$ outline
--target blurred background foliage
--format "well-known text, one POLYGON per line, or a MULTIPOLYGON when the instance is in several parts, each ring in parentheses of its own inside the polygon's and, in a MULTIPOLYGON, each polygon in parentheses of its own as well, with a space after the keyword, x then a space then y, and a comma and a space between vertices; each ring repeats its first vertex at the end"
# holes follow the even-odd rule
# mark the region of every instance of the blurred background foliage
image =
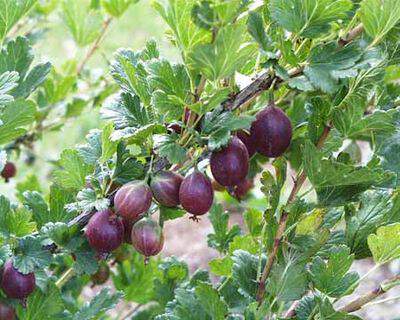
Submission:
MULTIPOLYGON (((180 58, 178 52, 168 41, 165 36, 166 26, 164 22, 151 6, 151 1, 121 0, 120 3, 129 3, 127 10, 120 16, 110 17, 113 7, 106 11, 107 0, 90 0, 76 0, 70 1, 48 0, 39 0, 35 8, 18 24, 11 31, 11 36, 25 35, 29 38, 33 47, 35 58, 34 63, 49 61, 53 65, 51 85, 60 91, 62 96, 63 87, 70 80, 73 85, 64 101, 57 101, 55 96, 55 106, 59 102, 66 103, 87 101, 94 91, 103 89, 96 88, 99 79, 106 82, 106 85, 113 86, 109 72, 109 65, 113 58, 113 53, 119 48, 129 48, 137 50, 143 47, 147 40, 152 38, 156 40, 163 56, 173 61, 180 58), (97 38, 101 30, 103 22, 111 18, 111 22, 97 49, 85 64, 85 68, 79 76, 75 78, 74 71, 85 59, 92 47, 93 39, 97 38), (82 21, 82 26, 69 24, 72 17, 76 21, 82 21), (87 34, 81 31, 79 27, 85 29, 87 34), (90 15, 86 8, 92 8, 90 15), (82 15, 80 20, 76 15, 82 15)), ((83 113, 77 106, 76 117, 66 118, 62 126, 57 126, 42 136, 33 145, 35 156, 29 152, 28 148, 22 148, 18 163, 18 175, 10 184, 0 184, 0 192, 12 198, 15 197, 15 188, 20 183, 28 181, 34 174, 40 181, 41 188, 46 190, 49 182, 48 177, 51 173, 52 163, 58 159, 62 150, 83 142, 90 129, 102 127, 99 112, 101 103, 92 103, 85 106, 83 113)), ((17 156, 14 152, 12 159, 17 156)))

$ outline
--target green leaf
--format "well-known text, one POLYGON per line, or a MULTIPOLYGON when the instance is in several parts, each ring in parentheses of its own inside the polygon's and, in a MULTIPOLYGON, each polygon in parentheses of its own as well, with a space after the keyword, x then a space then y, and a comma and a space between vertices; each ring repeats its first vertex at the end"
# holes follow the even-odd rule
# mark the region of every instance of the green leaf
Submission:
POLYGON ((168 121, 181 119, 184 107, 190 100, 188 95, 190 92, 190 80, 184 65, 178 64, 172 65, 165 59, 151 60, 147 65, 149 73, 149 85, 152 91, 152 104, 159 114, 166 118, 168 121))
POLYGON ((346 106, 346 109, 334 108, 332 116, 332 120, 335 127, 342 134, 344 138, 359 140, 363 139, 368 140, 375 134, 387 134, 394 133, 395 127, 393 123, 391 113, 378 110, 370 115, 364 116, 364 110, 358 106, 354 105, 346 106))
POLYGON ((316 38, 330 31, 332 23, 347 18, 347 14, 352 8, 352 1, 348 0, 312 0, 308 1, 296 0, 271 0, 269 7, 272 17, 283 27, 289 31, 296 33, 299 36, 309 38, 316 38))
POLYGON ((80 320, 84 319, 87 320, 96 319, 103 314, 108 310, 113 309, 122 297, 123 295, 119 292, 111 293, 109 288, 104 288, 90 301, 85 303, 85 305, 77 312, 72 316, 69 317, 69 319, 74 320, 80 320))
POLYGON ((52 257, 49 251, 43 248, 42 240, 40 237, 26 236, 20 240, 17 248, 15 251, 13 263, 16 268, 21 272, 25 274, 32 272, 36 269, 34 268, 43 269, 50 265, 52 257))
POLYGON ((0 17, 0 41, 2 41, 7 34, 12 28, 22 17, 28 13, 30 9, 34 6, 37 0, 23 0, 19 1, 9 0, 0 0, 0 7, 3 13, 0 17))
POLYGON ((65 247, 69 242, 72 238, 74 232, 75 231, 68 227, 69 226, 65 223, 57 222, 55 223, 49 222, 41 228, 40 233, 42 234, 59 246, 65 247))
POLYGON ((195 290, 196 295, 200 303, 210 317, 214 320, 224 320, 228 312, 228 307, 224 301, 221 298, 217 290, 213 288, 211 284, 205 283, 200 283, 195 290))
POLYGON ((151 135, 166 132, 165 127, 158 122, 154 117, 152 110, 150 110, 141 105, 140 100, 137 96, 133 96, 124 92, 118 99, 112 101, 104 106, 101 111, 103 118, 112 121, 114 124, 116 129, 111 137, 115 141, 121 139, 127 139, 132 143, 141 144, 151 135))
POLYGON ((8 94, 11 90, 18 86, 19 76, 17 72, 13 71, 12 72, 6 71, 0 75, 0 105, 3 105, 10 102, 14 100, 14 98, 12 95, 8 94))
POLYGON ((118 18, 122 16, 126 11, 129 7, 129 6, 138 2, 140 0, 101 0, 101 3, 104 8, 107 12, 109 14, 114 17, 118 18))
POLYGON ((36 228, 36 224, 31 220, 32 214, 26 209, 22 208, 14 210, 11 210, 10 203, 8 199, 4 196, 0 196, 0 233, 4 236, 9 237, 10 235, 14 235, 18 237, 22 237, 33 232, 36 228))
POLYGON ((181 163, 186 159, 186 149, 177 143, 180 137, 177 133, 171 133, 173 134, 163 135, 157 136, 156 143, 155 145, 159 155, 162 157, 166 157, 170 163, 176 164, 181 163))
POLYGON ((143 256, 137 252, 133 252, 131 258, 122 262, 121 264, 118 264, 116 272, 112 277, 116 288, 124 293, 126 299, 141 304, 145 304, 151 301, 153 297, 155 288, 153 282, 158 275, 157 260, 150 260, 146 266, 144 263, 143 256))
POLYGON ((194 0, 170 0, 166 1, 154 1, 152 4, 155 9, 165 21, 172 30, 178 46, 186 54, 196 45, 200 43, 205 43, 209 42, 210 36, 206 31, 198 27, 192 19, 191 20, 193 6, 197 2, 194 0))
POLYGON ((368 191, 361 195, 360 207, 346 219, 346 239, 347 245, 351 248, 351 252, 355 253, 357 258, 363 258, 371 255, 368 248, 367 241, 368 236, 376 232, 377 228, 383 225, 396 222, 400 222, 400 218, 398 213, 400 203, 398 196, 392 197, 389 192, 381 191, 368 191))
POLYGON ((300 302, 296 308, 296 318, 299 320, 309 320, 315 317, 315 316, 319 316, 321 320, 362 320, 359 317, 347 314, 343 312, 339 312, 335 311, 329 299, 324 299, 317 295, 313 295, 311 296, 307 296, 301 299, 300 302))
POLYGON ((31 65, 34 59, 33 52, 28 39, 24 37, 19 37, 8 42, 6 47, 1 50, 0 59, 0 73, 8 71, 16 71, 19 75, 19 79, 18 86, 12 90, 11 94, 15 99, 20 97, 24 98, 28 97, 37 87, 43 83, 50 71, 51 67, 51 63, 45 63, 36 65, 30 70, 31 65))
POLYGON ((102 143, 101 148, 102 152, 101 156, 99 160, 102 164, 103 163, 109 160, 113 156, 116 151, 117 147, 117 143, 113 142, 112 142, 110 138, 113 131, 113 123, 112 125, 111 123, 106 126, 103 129, 101 137, 102 143))
POLYGON ((94 10, 90 8, 88 1, 74 0, 63 0, 62 4, 63 12, 62 18, 63 18, 65 24, 72 36, 77 45, 81 47, 85 47, 94 41, 99 35, 101 31, 102 27, 102 18, 101 14, 98 10, 94 10))
POLYGON ((244 42, 245 26, 241 25, 231 24, 220 29, 214 44, 203 44, 195 47, 189 56, 189 68, 197 70, 206 76, 206 78, 213 81, 227 77, 229 77, 234 74, 234 72, 242 68, 245 63, 252 57, 255 52, 254 47, 252 44, 244 42))
POLYGON ((73 250, 73 253, 76 259, 73 265, 74 270, 78 274, 87 274, 91 275, 95 273, 98 269, 98 261, 96 258, 97 253, 92 249, 86 241, 79 239, 75 245, 73 242, 73 246, 80 245, 76 250, 73 250))
POLYGON ((375 263, 379 264, 383 264, 398 258, 400 257, 400 223, 397 223, 386 226, 378 227, 376 234, 370 234, 368 237, 368 245, 372 253, 375 263))
POLYGON ((224 146, 228 144, 230 140, 230 132, 236 131, 240 129, 249 129, 255 117, 246 115, 236 115, 228 111, 224 111, 222 107, 216 107, 212 112, 208 112, 205 116, 202 129, 202 133, 209 134, 209 141, 208 146, 211 151, 219 149, 224 146))
POLYGON ((223 257, 225 258, 217 258, 213 259, 209 262, 210 270, 213 273, 218 276, 227 276, 227 277, 232 275, 233 260, 228 256, 223 257))
POLYGON ((268 283, 268 287, 271 294, 279 301, 290 301, 300 299, 306 291, 307 279, 305 272, 305 266, 301 264, 297 264, 291 261, 286 261, 286 264, 279 264, 274 267, 271 272, 271 277, 268 283))
POLYGON ((41 188, 39 180, 37 176, 33 174, 28 174, 24 180, 17 183, 16 188, 17 192, 17 196, 20 201, 23 201, 24 198, 23 193, 26 191, 36 191, 41 192, 41 188))
POLYGON ((96 193, 93 189, 86 188, 80 191, 79 191, 76 197, 76 202, 68 204, 65 208, 69 211, 85 212, 89 212, 93 210, 99 211, 107 209, 110 205, 110 201, 106 198, 98 197, 96 193))
POLYGON ((78 190, 82 189, 85 185, 86 181, 86 176, 91 173, 91 167, 85 163, 76 150, 71 149, 67 149, 62 152, 59 162, 63 169, 59 169, 54 172, 54 178, 55 182, 61 186, 66 189, 71 189, 78 190))
POLYGON ((325 193, 333 193, 334 190, 347 192, 348 201, 371 185, 384 181, 385 177, 383 170, 379 167, 359 166, 355 166, 336 161, 332 159, 325 159, 323 153, 316 148, 309 140, 305 144, 303 159, 304 168, 307 175, 314 187, 316 188, 320 201, 324 202, 325 193))
POLYGON ((124 92, 133 96, 138 96, 145 106, 149 106, 151 99, 151 93, 147 78, 148 77, 148 73, 145 67, 144 61, 141 60, 141 52, 136 52, 126 49, 119 49, 114 56, 115 60, 111 66, 111 74, 124 92))
POLYGON ((210 220, 213 227, 214 233, 207 234, 207 242, 209 246, 216 249, 220 252, 224 252, 228 250, 229 245, 234 238, 241 233, 239 226, 237 225, 232 226, 232 228, 228 228, 229 217, 228 213, 224 212, 222 206, 215 204, 211 209, 208 216, 210 220))
POLYGON ((262 50, 266 51, 270 50, 270 48, 271 42, 266 33, 263 19, 260 13, 253 11, 251 11, 247 22, 247 27, 250 34, 253 38, 259 45, 262 50))
POLYGON ((50 211, 50 215, 47 221, 50 222, 66 222, 70 221, 74 216, 75 218, 75 213, 66 210, 66 205, 70 203, 75 199, 75 195, 73 193, 69 192, 65 189, 55 184, 50 185, 49 203, 50 211))
POLYGON ((36 191, 26 191, 23 195, 23 201, 25 206, 30 209, 33 214, 34 219, 38 227, 39 228, 40 228, 48 221, 50 213, 48 206, 48 205, 40 193, 36 191))
POLYGON ((360 5, 359 13, 361 21, 365 30, 373 39, 373 41, 371 45, 375 45, 380 42, 391 29, 395 27, 398 22, 400 18, 400 3, 395 0, 363 0, 360 5))
POLYGON ((4 108, 0 114, 0 145, 11 141, 26 133, 26 129, 23 127, 34 122, 34 116, 36 111, 36 107, 33 102, 20 99, 14 101, 7 104, 4 108))
POLYGON ((170 301, 174 300, 174 292, 175 288, 179 286, 182 282, 188 279, 189 272, 187 264, 184 262, 179 260, 175 257, 168 257, 162 260, 158 266, 158 268, 162 274, 160 277, 154 278, 154 298, 163 308, 170 301))
POLYGON ((261 211, 251 208, 249 208, 244 214, 244 220, 248 229, 249 233, 254 237, 260 236, 261 234, 262 229, 263 225, 263 216, 261 211))
POLYGON ((353 272, 347 273, 354 260, 354 255, 350 255, 350 249, 344 245, 339 247, 334 247, 330 250, 328 262, 326 262, 320 257, 315 257, 312 262, 310 269, 311 278, 316 288, 320 291, 331 297, 340 297, 346 294, 350 294, 355 289, 354 285, 359 279, 357 272, 353 272))
POLYGON ((232 273, 232 278, 235 284, 240 288, 239 292, 246 297, 251 299, 255 299, 258 288, 257 269, 258 271, 258 257, 247 252, 242 250, 238 250, 234 252, 232 258, 233 262, 232 273))
POLYGON ((144 168, 143 164, 136 159, 132 157, 128 151, 123 143, 119 143, 117 149, 117 160, 115 169, 113 177, 115 181, 121 184, 124 184, 130 181, 144 178, 144 168))
POLYGON ((55 318, 55 316, 64 310, 64 304, 61 295, 60 291, 51 281, 49 286, 44 293, 40 290, 37 290, 27 298, 27 307, 25 308, 19 306, 17 310, 17 314, 19 319, 24 320, 51 320, 55 318))
POLYGON ((187 213, 183 210, 178 208, 173 208, 167 207, 160 205, 159 208, 162 221, 174 220, 183 216, 187 213))
POLYGON ((353 77, 357 75, 356 62, 361 58, 361 51, 357 44, 351 44, 344 47, 340 47, 335 43, 329 43, 322 46, 316 46, 311 52, 309 59, 309 64, 304 68, 304 73, 311 82, 314 87, 318 88, 327 93, 334 93, 338 88, 338 79, 353 77))

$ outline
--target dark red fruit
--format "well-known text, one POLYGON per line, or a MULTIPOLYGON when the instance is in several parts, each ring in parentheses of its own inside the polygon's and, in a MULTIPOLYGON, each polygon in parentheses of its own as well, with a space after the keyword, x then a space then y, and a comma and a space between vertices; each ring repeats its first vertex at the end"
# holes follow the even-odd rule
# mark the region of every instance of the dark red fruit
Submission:
POLYGON ((14 320, 15 318, 15 312, 14 308, 10 306, 3 303, 0 303, 0 320, 14 320))
POLYGON ((218 151, 212 153, 210 160, 211 171, 216 181, 223 186, 233 186, 241 182, 247 175, 249 168, 249 155, 246 146, 235 135, 226 147, 218 151))
POLYGON ((96 250, 99 254, 103 254, 108 253, 116 249, 121 245, 123 241, 124 231, 124 227, 121 219, 116 216, 110 209, 106 209, 98 212, 90 219, 85 232, 87 238, 91 247, 96 250))
POLYGON ((101 285, 105 283, 109 278, 110 274, 110 270, 109 266, 105 263, 101 263, 97 272, 91 276, 91 279, 94 285, 101 285))
POLYGON ((252 189, 254 185, 252 180, 250 179, 244 179, 244 180, 234 187, 231 193, 236 199, 241 200, 245 198, 250 190, 252 189))
POLYGON ((180 204, 179 197, 179 192, 180 186, 183 180, 182 176, 174 172, 170 171, 162 171, 153 178, 150 185, 154 198, 161 204, 168 207, 175 207, 180 204))
POLYGON ((174 132, 178 134, 180 134, 182 131, 182 126, 178 123, 172 123, 168 125, 167 128, 170 132, 174 132))
POLYGON ((6 183, 7 181, 8 183, 11 178, 15 177, 16 173, 16 168, 15 164, 11 162, 7 162, 4 167, 1 173, 1 176, 5 179, 6 183))
POLYGON ((213 191, 212 185, 209 179, 203 174, 196 169, 193 173, 184 178, 180 188, 179 196, 180 202, 183 208, 188 212, 194 215, 202 215, 208 212, 212 205, 214 196, 213 191))
POLYGON ((11 259, 5 263, 2 276, 1 285, 4 292, 9 298, 25 300, 24 299, 28 296, 34 291, 36 286, 35 281, 35 277, 34 273, 30 273, 25 275, 18 271, 13 265, 11 259))
POLYGON ((150 208, 152 200, 152 194, 150 189, 144 181, 140 181, 136 180, 124 185, 119 189, 115 196, 114 201, 114 205, 117 212, 125 219, 129 220, 133 222, 136 221, 150 208))
POLYGON ((246 147, 250 158, 256 153, 256 142, 253 135, 250 134, 243 130, 241 130, 236 133, 236 134, 239 139, 243 142, 246 147))
POLYGON ((135 249, 140 253, 146 257, 154 256, 158 254, 163 248, 164 240, 162 229, 158 223, 149 218, 144 218, 133 225, 131 236, 132 238, 132 244, 135 249))
POLYGON ((122 220, 124 227, 124 242, 127 243, 131 244, 131 233, 132 227, 134 222, 130 222, 132 221, 126 219, 122 219, 122 220))
POLYGON ((282 110, 272 105, 259 112, 256 117, 256 120, 252 123, 251 130, 251 135, 255 137, 258 152, 268 157, 278 157, 282 155, 290 145, 292 134, 292 128, 290 120, 282 110))

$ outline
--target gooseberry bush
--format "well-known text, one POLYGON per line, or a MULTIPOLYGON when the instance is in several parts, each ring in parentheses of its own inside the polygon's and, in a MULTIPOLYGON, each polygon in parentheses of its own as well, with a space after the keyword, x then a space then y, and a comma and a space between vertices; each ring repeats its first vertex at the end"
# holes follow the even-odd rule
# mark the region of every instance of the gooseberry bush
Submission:
POLYGON ((156 41, 150 39, 142 50, 120 49, 109 60, 109 69, 100 75, 89 68, 88 62, 107 36, 107 29, 130 8, 144 3, 130 0, 0 0, 0 167, 4 185, 17 178, 14 199, 0 196, 1 282, 0 320, 25 319, 154 319, 158 320, 287 319, 361 319, 356 312, 400 283, 400 275, 393 274, 370 291, 354 291, 366 279, 351 268, 355 261, 368 258, 375 263, 374 270, 400 257, 400 197, 398 192, 400 167, 399 59, 400 27, 400 2, 396 0, 154 0, 151 5, 169 29, 165 36, 177 48, 175 62, 165 59, 156 41), (79 114, 99 112, 103 118, 100 128, 90 131, 85 143, 61 152, 46 182, 34 176, 20 176, 21 164, 35 166, 36 144, 51 132, 62 130, 68 121, 77 121, 79 114), (190 272, 185 260, 163 254, 164 241, 170 236, 163 228, 176 219, 190 219, 190 228, 197 229, 199 220, 209 220, 213 230, 202 240, 216 253, 206 269, 190 272), (61 68, 34 58, 35 45, 41 42, 50 14, 59 14, 74 43, 86 53, 82 59, 66 59, 61 68), (85 286, 103 286, 90 301, 81 301, 85 286), (233 212, 244 217, 240 226, 228 222, 233 212), (123 300, 128 308, 119 313, 113 310, 123 300))

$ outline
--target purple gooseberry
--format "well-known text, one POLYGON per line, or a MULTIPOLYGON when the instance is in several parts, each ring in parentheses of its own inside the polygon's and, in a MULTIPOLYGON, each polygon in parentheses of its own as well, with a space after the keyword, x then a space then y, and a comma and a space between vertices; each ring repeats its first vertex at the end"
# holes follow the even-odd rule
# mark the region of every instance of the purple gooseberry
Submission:
POLYGON ((109 253, 118 248, 122 244, 124 235, 124 227, 123 223, 120 218, 115 215, 110 209, 106 209, 95 213, 89 221, 85 233, 89 243, 92 248, 96 250, 100 254, 109 253))
POLYGON ((2 302, 0 302, 0 320, 14 320, 15 318, 15 311, 13 307, 6 304, 2 302))
POLYGON ((123 218, 133 222, 136 221, 150 208, 152 200, 152 194, 150 189, 144 181, 137 180, 126 184, 121 187, 117 192, 114 198, 114 205, 116 210, 123 218))
POLYGON ((256 119, 252 124, 251 129, 251 134, 255 139, 258 152, 268 157, 278 157, 282 155, 290 145, 292 134, 292 127, 289 119, 281 109, 271 105, 261 111, 257 114, 256 119))
POLYGON ((234 186, 243 180, 247 175, 249 168, 249 158, 246 146, 234 135, 228 145, 220 150, 212 153, 210 160, 211 171, 216 181, 223 186, 234 186))
POLYGON ((16 168, 15 164, 11 162, 7 162, 4 167, 1 173, 1 176, 5 179, 6 183, 7 181, 8 183, 11 178, 15 177, 17 169, 16 168))
POLYGON ((147 258, 148 257, 157 255, 163 248, 164 240, 162 229, 159 224, 154 221, 150 218, 144 218, 133 225, 131 236, 132 240, 132 245, 136 250, 147 258))
POLYGON ((24 299, 28 296, 35 290, 36 285, 36 281, 34 273, 23 274, 16 269, 13 265, 12 261, 10 260, 5 263, 2 276, 1 285, 4 292, 9 298, 25 300, 24 299))
POLYGON ((256 153, 256 142, 254 136, 250 134, 243 130, 241 130, 237 132, 236 135, 243 143, 246 147, 250 158, 256 153))
POLYGON ((193 173, 184 178, 180 188, 179 195, 180 202, 183 208, 188 212, 194 215, 202 215, 208 212, 212 205, 214 196, 211 181, 202 173, 195 169, 193 173))
POLYGON ((161 204, 168 207, 175 207, 180 204, 179 199, 179 192, 180 186, 183 180, 182 176, 174 172, 170 171, 162 171, 153 178, 150 185, 154 198, 161 204))

